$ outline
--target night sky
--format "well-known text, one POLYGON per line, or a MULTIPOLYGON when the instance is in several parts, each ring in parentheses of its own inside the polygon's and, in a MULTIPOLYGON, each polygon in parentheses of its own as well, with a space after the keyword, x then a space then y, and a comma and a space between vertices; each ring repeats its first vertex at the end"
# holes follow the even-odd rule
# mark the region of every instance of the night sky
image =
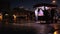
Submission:
MULTIPOLYGON (((9 0, 11 7, 12 8, 14 8, 20 6, 20 7, 23 6, 26 8, 33 9, 33 5, 39 3, 51 3, 51 0, 9 0)), ((60 0, 57 0, 57 5, 60 6, 60 0)))
POLYGON ((18 6, 22 6, 26 8, 28 8, 32 10, 33 8, 34 3, 35 4, 44 2, 45 3, 50 3, 52 1, 46 0, 13 0, 15 1, 11 0, 10 0, 11 4, 12 9, 13 8, 18 6))

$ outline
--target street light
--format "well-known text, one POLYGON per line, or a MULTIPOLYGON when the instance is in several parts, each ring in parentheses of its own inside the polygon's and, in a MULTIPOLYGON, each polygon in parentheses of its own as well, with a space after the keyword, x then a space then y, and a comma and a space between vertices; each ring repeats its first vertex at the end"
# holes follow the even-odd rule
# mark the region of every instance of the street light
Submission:
POLYGON ((56 4, 56 0, 53 0, 52 3, 52 4, 56 4))
POLYGON ((53 1, 53 3, 56 3, 56 1, 53 1))

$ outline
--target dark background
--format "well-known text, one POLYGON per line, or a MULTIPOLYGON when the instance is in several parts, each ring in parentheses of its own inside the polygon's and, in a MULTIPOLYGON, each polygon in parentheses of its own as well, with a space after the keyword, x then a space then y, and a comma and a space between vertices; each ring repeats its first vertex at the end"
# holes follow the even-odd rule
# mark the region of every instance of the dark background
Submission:
MULTIPOLYGON (((53 1, 51 0, 0 0, 0 3, 2 1, 6 1, 10 3, 10 9, 12 9, 19 6, 19 7, 23 6, 25 8, 29 8, 27 9, 33 10, 33 5, 39 3, 51 3, 53 1)), ((56 0, 56 4, 60 7, 60 0, 56 0)))

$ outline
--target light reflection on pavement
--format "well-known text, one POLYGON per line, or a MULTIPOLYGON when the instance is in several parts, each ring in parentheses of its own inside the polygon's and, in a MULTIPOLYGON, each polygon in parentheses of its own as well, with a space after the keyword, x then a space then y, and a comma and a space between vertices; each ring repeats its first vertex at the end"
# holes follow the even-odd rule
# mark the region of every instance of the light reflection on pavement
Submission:
MULTIPOLYGON (((19 22, 19 23, 14 23, 12 24, 14 28, 15 26, 20 27, 20 26, 23 27, 26 26, 30 28, 34 28, 37 29, 38 32, 38 34, 42 33, 42 34, 47 33, 49 27, 48 26, 50 25, 51 26, 55 29, 60 29, 60 24, 37 24, 37 23, 35 23, 35 21, 32 21, 32 22, 31 21, 28 21, 28 23, 26 23, 27 21, 21 21, 21 22, 26 22, 22 24, 23 23, 19 24, 20 23, 20 21, 16 21, 19 22), (33 23, 32 23, 33 22, 33 23)), ((8 26, 8 25, 5 25, 8 26)))
POLYGON ((48 25, 52 26, 57 32, 59 28, 60 30, 60 24, 43 24, 31 23, 19 24, 13 23, 13 26, 17 25, 15 26, 21 26, 21 27, 25 26, 37 29, 38 33, 38 34, 42 33, 41 34, 47 33, 48 30, 49 32, 48 28, 50 28, 46 26, 50 26, 48 25))

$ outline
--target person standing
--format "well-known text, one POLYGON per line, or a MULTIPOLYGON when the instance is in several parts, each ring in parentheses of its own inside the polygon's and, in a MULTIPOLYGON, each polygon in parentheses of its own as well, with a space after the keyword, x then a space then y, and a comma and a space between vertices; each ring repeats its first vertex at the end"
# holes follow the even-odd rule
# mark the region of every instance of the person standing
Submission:
POLYGON ((51 23, 53 23, 53 18, 55 15, 56 10, 55 9, 51 9, 50 13, 51 11, 51 23))
POLYGON ((45 9, 44 11, 43 9, 45 20, 48 25, 49 21, 49 15, 48 10, 45 9))

